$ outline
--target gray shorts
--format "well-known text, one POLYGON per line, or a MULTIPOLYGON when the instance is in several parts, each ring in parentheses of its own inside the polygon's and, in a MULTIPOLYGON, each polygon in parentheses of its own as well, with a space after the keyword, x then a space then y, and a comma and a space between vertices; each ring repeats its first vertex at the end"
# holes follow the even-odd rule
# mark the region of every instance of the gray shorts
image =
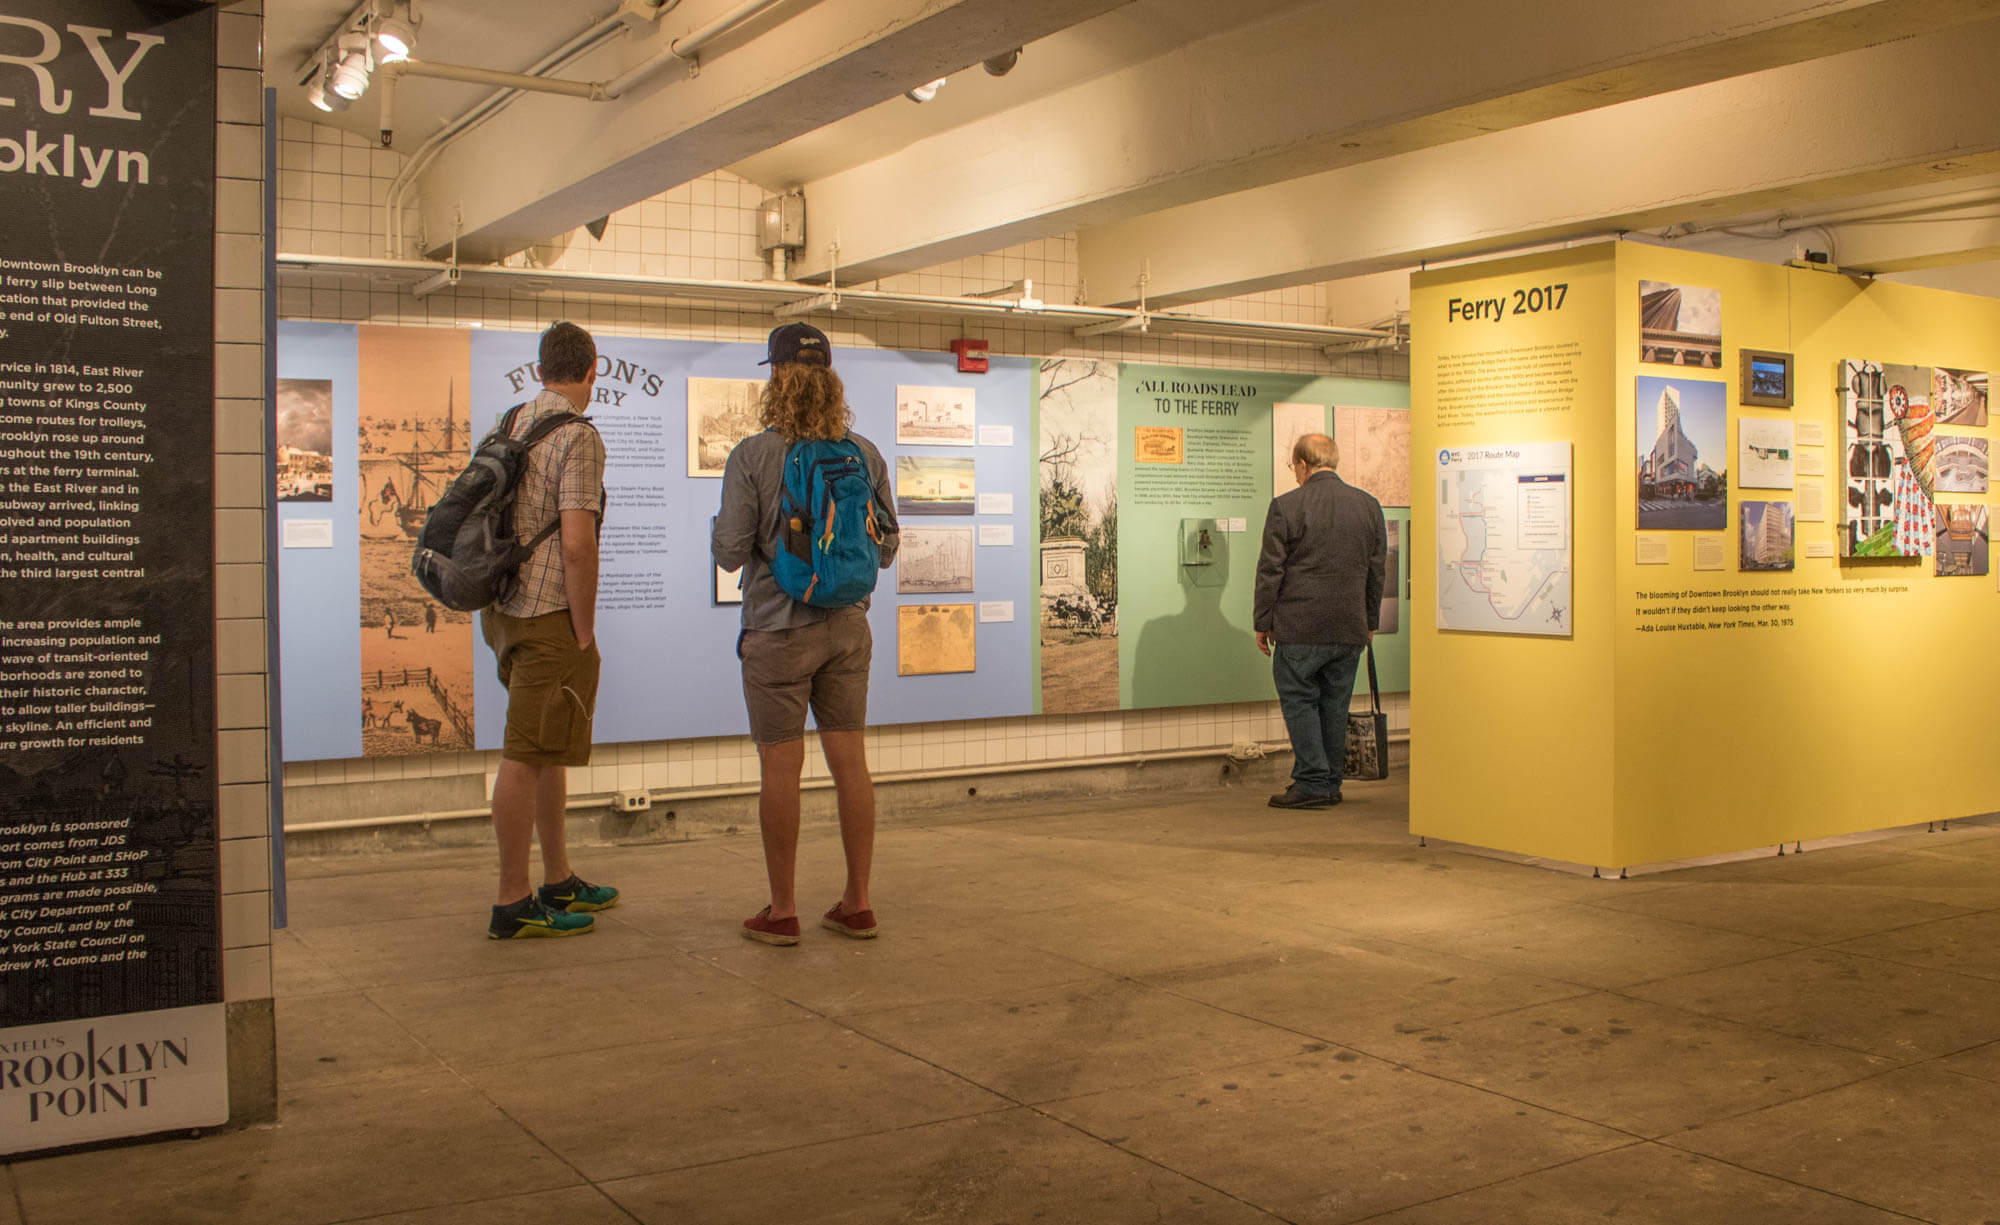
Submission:
POLYGON ((858 731, 865 728, 872 635, 865 612, 853 608, 816 623, 777 631, 743 630, 738 646, 752 740, 761 745, 785 743, 803 737, 808 705, 820 731, 858 731))

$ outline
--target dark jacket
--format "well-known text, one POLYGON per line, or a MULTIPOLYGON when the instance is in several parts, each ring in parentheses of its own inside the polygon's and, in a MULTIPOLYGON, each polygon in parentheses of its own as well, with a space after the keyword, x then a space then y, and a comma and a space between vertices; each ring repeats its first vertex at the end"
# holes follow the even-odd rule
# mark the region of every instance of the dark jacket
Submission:
POLYGON ((1268 513, 1256 578, 1253 626, 1282 643, 1363 645, 1378 626, 1385 581, 1386 527, 1381 506, 1373 496, 1344 482, 1331 469, 1312 472, 1305 484, 1274 499, 1268 513))

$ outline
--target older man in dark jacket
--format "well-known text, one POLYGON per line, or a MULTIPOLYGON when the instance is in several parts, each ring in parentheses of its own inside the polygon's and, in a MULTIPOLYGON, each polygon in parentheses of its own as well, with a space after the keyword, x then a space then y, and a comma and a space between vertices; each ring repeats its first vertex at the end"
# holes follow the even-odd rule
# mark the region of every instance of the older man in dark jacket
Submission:
POLYGON ((1347 717, 1358 660, 1378 627, 1385 579, 1386 529, 1382 508, 1373 496, 1342 481, 1335 473, 1339 454, 1331 437, 1316 433, 1299 438, 1293 450, 1293 470, 1300 487, 1274 499, 1268 512, 1256 579, 1254 621, 1259 649, 1272 658, 1275 684, 1294 751, 1292 784, 1268 803, 1279 808, 1324 808, 1340 803, 1347 717))

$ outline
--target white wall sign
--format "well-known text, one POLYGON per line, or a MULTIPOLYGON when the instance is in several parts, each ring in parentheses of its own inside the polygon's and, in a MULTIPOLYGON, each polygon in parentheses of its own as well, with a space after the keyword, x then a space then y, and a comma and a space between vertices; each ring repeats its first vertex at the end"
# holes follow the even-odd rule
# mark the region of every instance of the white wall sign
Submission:
POLYGON ((282 522, 281 547, 287 549, 309 548, 314 549, 331 549, 334 544, 333 525, 331 519, 287 519, 282 522))
POLYGON ((1557 442, 1445 449, 1437 453, 1437 622, 1440 629, 1563 637, 1571 633, 1571 443, 1557 442))
MULTIPOLYGON (((7 1051, 0 1069, 0 1152, 24 1152, 128 1136, 216 1125, 228 1120, 227 1059, 224 1004, 216 1003, 145 1012, 116 1014, 0 1030, 0 1050, 7 1051)), ((123 955, 146 957, 144 942, 133 942, 123 955)))

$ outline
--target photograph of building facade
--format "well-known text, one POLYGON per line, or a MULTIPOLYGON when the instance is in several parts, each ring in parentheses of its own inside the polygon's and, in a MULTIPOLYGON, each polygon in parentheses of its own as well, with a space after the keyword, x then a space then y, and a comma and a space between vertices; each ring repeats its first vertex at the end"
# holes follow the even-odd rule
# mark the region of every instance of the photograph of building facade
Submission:
POLYGON ((1740 508, 1740 568, 1744 570, 1790 570, 1794 568, 1794 534, 1793 507, 1790 502, 1768 501, 1744 501, 1740 508))
POLYGON ((1725 383, 1640 376, 1636 387, 1638 457, 1636 470, 1637 526, 1640 530, 1719 530, 1726 527, 1726 491, 1727 485, 1725 383))

